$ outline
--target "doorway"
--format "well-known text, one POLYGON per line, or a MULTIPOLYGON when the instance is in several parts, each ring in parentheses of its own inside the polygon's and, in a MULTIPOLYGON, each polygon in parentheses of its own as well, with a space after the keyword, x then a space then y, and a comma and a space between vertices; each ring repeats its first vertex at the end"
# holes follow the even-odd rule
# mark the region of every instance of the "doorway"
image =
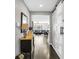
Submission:
POLYGON ((31 15, 32 20, 33 24, 33 28, 34 38, 34 49, 33 47, 34 51, 34 59, 39 59, 37 58, 42 59, 49 59, 49 48, 48 43, 49 39, 50 35, 49 37, 50 25, 50 15, 41 15, 43 14, 40 15, 36 14, 38 15, 34 14, 36 15, 31 15))

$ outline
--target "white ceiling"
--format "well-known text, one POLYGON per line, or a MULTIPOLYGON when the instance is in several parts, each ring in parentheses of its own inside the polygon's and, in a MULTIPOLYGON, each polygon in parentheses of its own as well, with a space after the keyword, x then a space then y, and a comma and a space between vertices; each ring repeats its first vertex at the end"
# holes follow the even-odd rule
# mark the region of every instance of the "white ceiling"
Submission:
POLYGON ((52 11, 54 8, 58 0, 24 0, 25 4, 26 4, 30 11, 52 11), (40 5, 41 5, 41 6, 40 7, 40 5))

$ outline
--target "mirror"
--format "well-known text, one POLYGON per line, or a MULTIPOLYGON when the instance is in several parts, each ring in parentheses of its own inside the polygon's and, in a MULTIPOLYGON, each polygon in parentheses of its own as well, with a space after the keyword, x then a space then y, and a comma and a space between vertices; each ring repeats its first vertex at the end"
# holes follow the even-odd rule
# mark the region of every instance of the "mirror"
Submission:
POLYGON ((28 28, 28 18, 22 11, 21 14, 21 33, 26 32, 26 31, 28 28))

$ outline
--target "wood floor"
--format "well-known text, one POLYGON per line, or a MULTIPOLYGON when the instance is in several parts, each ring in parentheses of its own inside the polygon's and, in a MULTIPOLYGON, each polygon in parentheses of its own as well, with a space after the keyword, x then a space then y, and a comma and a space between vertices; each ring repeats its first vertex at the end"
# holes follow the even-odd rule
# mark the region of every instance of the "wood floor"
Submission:
POLYGON ((48 37, 44 35, 34 35, 34 51, 32 59, 60 59, 56 53, 52 46, 48 45, 47 41, 48 37))
POLYGON ((34 59, 49 59, 49 48, 47 44, 47 40, 45 36, 44 38, 44 35, 36 35, 34 39, 34 46, 35 44, 34 53, 34 59))

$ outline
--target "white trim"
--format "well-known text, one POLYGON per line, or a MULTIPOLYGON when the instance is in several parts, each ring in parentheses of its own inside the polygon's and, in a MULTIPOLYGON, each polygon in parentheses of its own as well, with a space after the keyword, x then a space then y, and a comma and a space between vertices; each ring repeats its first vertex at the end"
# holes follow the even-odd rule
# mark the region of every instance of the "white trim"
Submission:
POLYGON ((58 51, 54 46, 52 43, 48 43, 51 45, 52 45, 52 46, 56 52, 60 59, 61 59, 61 56, 58 51))

